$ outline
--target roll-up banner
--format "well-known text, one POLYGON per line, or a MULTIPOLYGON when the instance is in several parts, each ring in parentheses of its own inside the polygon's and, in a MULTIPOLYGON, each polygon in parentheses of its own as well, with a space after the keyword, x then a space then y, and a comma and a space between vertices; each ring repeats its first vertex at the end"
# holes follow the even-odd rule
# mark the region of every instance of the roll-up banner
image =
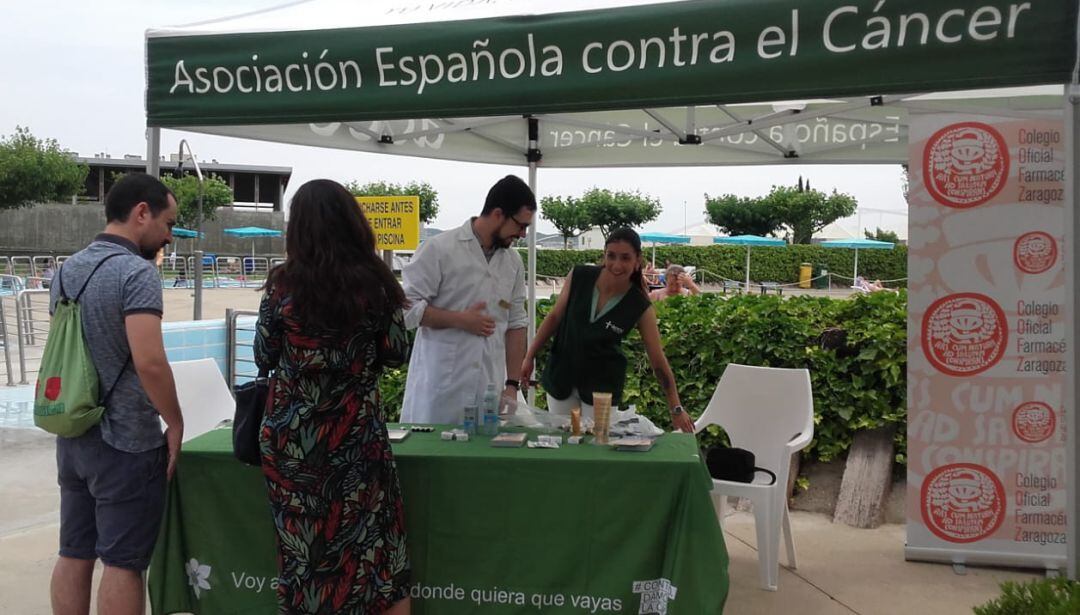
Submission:
POLYGON ((909 276, 907 558, 963 564, 992 564, 1054 569, 1064 568, 1066 553, 1066 419, 1063 402, 1073 340, 1067 338, 1065 246, 1072 241, 1065 226, 1066 135, 1060 112, 1043 115, 1000 117, 942 114, 912 115, 910 127, 909 276))

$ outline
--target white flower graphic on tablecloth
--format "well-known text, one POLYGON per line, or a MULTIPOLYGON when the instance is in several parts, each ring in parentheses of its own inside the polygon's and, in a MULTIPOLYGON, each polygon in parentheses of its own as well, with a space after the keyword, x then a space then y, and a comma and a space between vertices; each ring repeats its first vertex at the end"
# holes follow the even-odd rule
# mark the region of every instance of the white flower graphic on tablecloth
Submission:
POLYGON ((188 579, 188 584, 193 588, 196 598, 200 598, 201 591, 211 589, 208 579, 211 571, 211 566, 202 564, 196 559, 192 558, 185 565, 185 569, 188 579))

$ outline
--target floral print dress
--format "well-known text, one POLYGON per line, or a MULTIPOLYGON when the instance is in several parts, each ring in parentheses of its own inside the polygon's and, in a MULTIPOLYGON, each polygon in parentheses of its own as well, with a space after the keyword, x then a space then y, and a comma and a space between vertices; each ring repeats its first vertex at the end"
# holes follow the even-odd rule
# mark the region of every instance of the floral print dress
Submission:
POLYGON ((381 613, 409 594, 409 576, 402 494, 381 408, 377 380, 383 366, 399 366, 407 359, 408 344, 401 310, 387 318, 362 320, 352 332, 315 330, 294 319, 289 295, 276 296, 271 288, 262 299, 255 338, 255 359, 260 368, 274 370, 268 407, 261 427, 260 448, 277 537, 279 573, 277 595, 281 614, 357 614, 381 613))

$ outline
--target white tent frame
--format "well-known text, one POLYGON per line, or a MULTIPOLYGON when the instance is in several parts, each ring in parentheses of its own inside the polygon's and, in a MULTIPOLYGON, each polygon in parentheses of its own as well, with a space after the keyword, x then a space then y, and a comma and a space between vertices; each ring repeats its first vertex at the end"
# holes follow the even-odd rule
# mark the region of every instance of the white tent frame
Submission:
MULTIPOLYGON (((871 145, 894 137, 906 141, 907 134, 874 137, 840 146, 799 147, 796 141, 778 145, 762 133, 767 128, 787 126, 815 118, 845 119, 845 114, 873 107, 891 107, 915 111, 952 112, 1032 119, 1056 117, 1063 109, 1066 129, 1066 227, 1073 241, 1080 239, 1080 183, 1076 177, 1080 156, 1080 56, 1061 103, 1043 108, 1012 108, 972 102, 982 96, 972 92, 944 96, 919 94, 849 97, 822 108, 805 111, 796 106, 778 104, 773 112, 747 118, 743 105, 715 105, 731 122, 702 126, 697 121, 699 105, 675 111, 679 121, 671 119, 672 109, 641 108, 640 113, 659 126, 656 133, 564 113, 539 114, 528 117, 516 116, 432 119, 437 126, 395 135, 383 130, 373 130, 371 122, 348 122, 347 127, 371 139, 371 147, 355 149, 420 156, 456 159, 451 156, 436 156, 431 152, 394 152, 394 144, 409 139, 462 133, 516 156, 528 167, 528 185, 538 194, 538 170, 542 157, 539 135, 544 124, 553 123, 612 133, 600 140, 560 149, 564 152, 628 138, 644 138, 711 148, 738 149, 720 141, 723 137, 747 133, 758 136, 770 149, 751 161, 728 163, 736 165, 804 164, 905 164, 907 155, 868 161, 848 152, 856 145, 871 145), (490 128, 521 123, 524 138, 520 144, 490 132, 490 128)), ((1080 364, 1080 345, 1077 333, 1077 303, 1075 295, 1080 285, 1080 251, 1067 242, 1063 249, 1066 254, 1066 337, 1073 340, 1073 371, 1067 374, 1064 401, 1065 412, 1073 414, 1080 396, 1080 381, 1074 371, 1080 364)), ((1068 525, 1067 565, 1070 578, 1080 578, 1080 511, 1077 498, 1080 490, 1080 469, 1076 446, 1080 441, 1080 420, 1069 420, 1067 495, 1068 525)), ((536 229, 534 224, 528 232, 529 312, 529 338, 535 336, 536 229)), ((147 173, 158 174, 160 165, 161 128, 150 125, 147 132, 147 173)), ((600 166, 720 166, 715 161, 666 163, 658 161, 600 166)), ((239 135, 217 127, 184 126, 181 130, 257 138, 257 133, 239 135)), ((543 166, 553 168, 591 165, 581 164, 560 164, 551 155, 543 166)))

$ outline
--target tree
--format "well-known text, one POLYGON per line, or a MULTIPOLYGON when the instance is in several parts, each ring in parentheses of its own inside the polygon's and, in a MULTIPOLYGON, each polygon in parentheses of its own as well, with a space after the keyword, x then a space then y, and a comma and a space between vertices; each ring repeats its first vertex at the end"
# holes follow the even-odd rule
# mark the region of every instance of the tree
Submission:
POLYGON ((886 230, 877 227, 874 232, 868 230, 864 230, 864 233, 867 239, 879 241, 890 242, 896 244, 900 242, 898 234, 894 231, 886 230))
POLYGON ((804 183, 800 176, 798 186, 774 186, 767 196, 756 198, 741 198, 730 194, 712 200, 706 194, 706 211, 711 222, 732 235, 751 234, 764 236, 776 233, 785 227, 792 233, 792 243, 809 244, 813 235, 836 220, 852 215, 857 207, 857 202, 849 195, 833 191, 830 195, 809 188, 809 182, 804 183))
POLYGON ((429 183, 412 181, 405 185, 380 181, 367 183, 362 185, 356 181, 352 181, 345 186, 348 191, 355 196, 418 196, 420 201, 420 221, 426 224, 430 223, 436 218, 439 209, 438 194, 429 183))
POLYGON ((568 248, 570 239, 579 235, 592 227, 589 217, 589 213, 582 202, 572 197, 543 197, 541 201, 541 217, 551 222, 564 238, 564 249, 568 248))
POLYGON ((55 139, 36 139, 28 128, 16 127, 14 134, 0 139, 0 209, 8 208, 13 209, 29 206, 40 202, 65 200, 84 191, 89 167, 77 163, 71 156, 63 151, 55 139))
POLYGON ((850 216, 856 211, 857 201, 849 195, 834 191, 830 194, 810 189, 799 191, 797 187, 774 186, 771 192, 761 199, 765 207, 771 210, 782 225, 788 227, 792 234, 792 244, 809 244, 813 235, 836 220, 850 216))
POLYGON ((605 189, 593 188, 583 194, 579 202, 586 212, 589 225, 598 227, 606 240, 612 230, 622 227, 634 228, 657 218, 662 209, 658 200, 638 192, 617 191, 613 192, 605 189))
POLYGON ((776 232, 782 224, 771 207, 761 199, 726 194, 712 199, 707 193, 705 197, 706 213, 710 222, 729 235, 748 235, 769 236, 776 232))
MULTIPOLYGON (((162 181, 175 195, 178 207, 177 226, 195 228, 198 216, 198 206, 199 184, 197 176, 190 174, 185 174, 179 178, 167 175, 162 177, 162 181)), ((202 189, 203 199, 202 216, 204 220, 214 220, 217 207, 228 206, 233 203, 234 197, 232 190, 226 182, 216 175, 211 174, 204 177, 204 181, 202 189)))

